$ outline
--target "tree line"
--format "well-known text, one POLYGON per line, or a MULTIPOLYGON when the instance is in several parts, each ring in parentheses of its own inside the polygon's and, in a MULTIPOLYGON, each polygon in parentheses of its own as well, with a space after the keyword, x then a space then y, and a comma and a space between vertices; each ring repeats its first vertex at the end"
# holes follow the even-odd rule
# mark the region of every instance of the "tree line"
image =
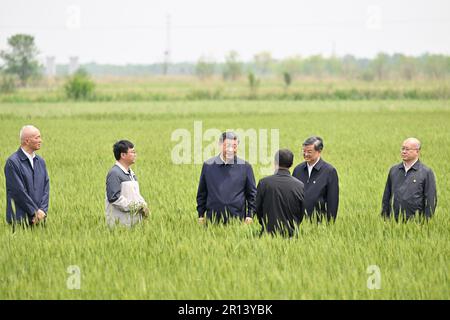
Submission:
MULTIPOLYGON (((281 76, 287 87, 297 77, 307 77, 319 79, 332 77, 350 80, 362 80, 367 81, 396 79, 403 80, 412 80, 420 78, 433 79, 443 79, 450 76, 450 56, 439 54, 430 54, 426 53, 419 56, 410 56, 399 53, 393 54, 379 53, 373 59, 355 57, 351 55, 326 57, 321 55, 316 55, 304 57, 299 55, 288 57, 281 59, 276 59, 267 51, 254 54, 252 61, 243 61, 237 51, 231 51, 225 54, 224 61, 216 61, 210 57, 202 56, 195 62, 173 63, 168 66, 163 63, 158 63, 146 65, 132 64, 121 66, 92 63, 80 65, 88 74, 95 75, 138 76, 170 74, 171 75, 195 75, 201 79, 206 79, 219 76, 228 81, 234 81, 242 77, 247 77, 250 84, 258 85, 258 78, 270 76, 281 76)), ((32 35, 18 34, 10 37, 7 42, 8 47, 0 51, 0 90, 5 91, 17 85, 26 86, 30 79, 42 76, 44 72, 44 66, 37 61, 39 52, 32 35)), ((56 65, 56 76, 63 76, 68 74, 68 65, 56 65)))

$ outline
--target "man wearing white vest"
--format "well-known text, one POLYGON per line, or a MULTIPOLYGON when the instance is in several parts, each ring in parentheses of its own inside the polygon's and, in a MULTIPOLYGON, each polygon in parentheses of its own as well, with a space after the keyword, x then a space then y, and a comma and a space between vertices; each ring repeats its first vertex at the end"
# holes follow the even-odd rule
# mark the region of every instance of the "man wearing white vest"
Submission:
POLYGON ((149 215, 148 205, 140 193, 136 176, 130 167, 136 161, 136 153, 132 142, 125 140, 120 140, 114 144, 113 148, 114 156, 117 161, 108 173, 106 180, 106 218, 107 224, 111 227, 117 224, 121 224, 130 227, 140 222, 149 215))

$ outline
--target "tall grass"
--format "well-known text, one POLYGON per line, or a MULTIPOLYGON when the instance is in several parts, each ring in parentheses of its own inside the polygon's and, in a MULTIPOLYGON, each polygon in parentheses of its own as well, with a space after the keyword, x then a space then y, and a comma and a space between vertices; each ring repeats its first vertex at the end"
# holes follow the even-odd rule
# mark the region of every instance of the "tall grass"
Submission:
MULTIPOLYGON (((0 104, 0 120, 2 125, 0 165, 3 169, 7 157, 18 148, 18 131, 22 125, 32 123, 41 129, 44 141, 40 154, 46 159, 51 181, 50 208, 46 227, 13 231, 2 218, 0 225, 0 298, 5 299, 109 299, 315 299, 450 299, 449 253, 450 219, 449 215, 450 183, 448 179, 450 151, 447 147, 450 137, 450 104, 445 101, 248 101, 140 102, 0 104), (259 234, 259 224, 200 227, 196 220, 195 197, 201 165, 173 165, 169 154, 175 143, 170 140, 173 130, 184 127, 193 133, 193 121, 203 120, 203 128, 280 129, 280 146, 294 150, 296 163, 301 161, 299 153, 301 142, 311 134, 323 136, 325 144, 323 157, 337 168, 339 174, 341 201, 336 225, 302 223, 299 237, 291 240, 259 234), (399 144, 410 135, 423 140, 422 159, 436 173, 438 192, 438 208, 434 217, 428 224, 398 224, 386 222, 380 218, 381 198, 389 166, 399 161, 399 144), (144 223, 130 230, 122 228, 107 229, 104 216, 105 175, 113 163, 112 144, 122 137, 135 142, 138 157, 134 169, 138 177, 142 194, 149 203, 153 215, 144 223), (375 264, 381 269, 381 290, 367 289, 367 267, 375 264), (79 266, 81 273, 81 289, 68 290, 68 266, 79 266)), ((0 177, 0 199, 6 199, 3 173, 0 177)), ((257 163, 254 168, 257 181, 263 176, 257 163)), ((5 200, 0 202, 0 212, 5 213, 5 200)))

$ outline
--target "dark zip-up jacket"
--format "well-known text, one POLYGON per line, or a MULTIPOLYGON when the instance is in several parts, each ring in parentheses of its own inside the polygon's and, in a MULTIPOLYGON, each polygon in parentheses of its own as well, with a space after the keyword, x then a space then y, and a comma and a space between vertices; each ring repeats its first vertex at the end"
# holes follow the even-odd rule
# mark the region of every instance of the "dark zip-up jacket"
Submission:
POLYGON ((243 219, 247 217, 253 217, 255 212, 256 186, 254 175, 251 165, 242 159, 235 157, 233 163, 225 163, 218 155, 206 161, 203 165, 200 178, 197 195, 197 209, 199 217, 205 217, 218 221, 227 222, 229 217, 235 217, 243 219))
POLYGON ((18 150, 7 159, 4 170, 6 183, 6 194, 7 198, 6 209, 6 219, 8 223, 19 222, 26 222, 31 223, 34 216, 37 210, 41 209, 47 214, 49 203, 49 178, 44 159, 37 155, 33 158, 33 168, 28 158, 24 153, 20 147, 18 150))
POLYGON ((397 221, 402 214, 404 218, 409 219, 417 213, 422 214, 429 218, 433 215, 437 204, 437 197, 435 177, 433 171, 418 160, 406 173, 403 163, 395 165, 390 169, 387 180, 383 196, 382 205, 382 216, 389 218, 393 214, 397 221))
POLYGON ((306 214, 311 218, 313 214, 317 214, 319 219, 325 216, 328 221, 335 220, 337 215, 339 202, 339 188, 338 175, 336 169, 330 164, 321 159, 319 160, 312 169, 311 175, 309 178, 307 165, 306 161, 300 164, 294 169, 293 176, 303 182, 305 187, 305 204, 306 214))
POLYGON ((256 201, 256 212, 258 219, 262 225, 262 232, 265 231, 272 233, 278 232, 284 235, 293 236, 295 232, 302 220, 304 215, 303 201, 304 201, 304 184, 296 178, 292 177, 288 169, 279 169, 274 175, 263 178, 258 182, 256 201))

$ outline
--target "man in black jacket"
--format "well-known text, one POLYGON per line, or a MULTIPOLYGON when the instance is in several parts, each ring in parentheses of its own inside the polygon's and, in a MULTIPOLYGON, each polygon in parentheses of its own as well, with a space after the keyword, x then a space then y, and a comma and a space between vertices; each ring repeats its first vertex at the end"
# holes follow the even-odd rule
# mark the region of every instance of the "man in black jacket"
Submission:
POLYGON ((433 215, 437 204, 437 197, 435 177, 433 171, 422 163, 419 159, 421 144, 419 140, 415 138, 408 138, 402 143, 401 151, 402 163, 392 166, 389 172, 382 201, 382 216, 389 219, 393 214, 396 221, 403 219, 408 220, 417 214, 424 216, 428 219, 433 215))
POLYGON ((282 149, 277 152, 275 156, 275 174, 264 178, 259 181, 257 189, 256 204, 256 213, 259 220, 262 225, 262 232, 266 231, 273 234, 277 232, 286 236, 293 236, 304 215, 303 205, 304 195, 304 184, 290 175, 289 169, 292 165, 294 156, 290 150, 286 149, 282 149))
POLYGON ((321 137, 314 136, 305 140, 303 144, 303 156, 306 161, 300 164, 294 169, 293 176, 303 182, 305 186, 305 203, 306 215, 310 218, 315 217, 320 223, 325 216, 327 222, 335 221, 338 212, 339 196, 339 187, 337 171, 333 166, 321 159, 321 153, 323 149, 323 141, 321 137))

